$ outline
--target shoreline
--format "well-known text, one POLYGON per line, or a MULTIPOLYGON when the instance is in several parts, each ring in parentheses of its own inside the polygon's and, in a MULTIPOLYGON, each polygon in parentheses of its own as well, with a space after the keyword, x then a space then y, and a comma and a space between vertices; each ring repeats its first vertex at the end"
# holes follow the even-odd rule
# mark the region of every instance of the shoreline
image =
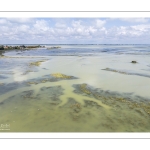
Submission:
POLYGON ((18 46, 10 46, 4 45, 0 45, 0 53, 1 51, 5 52, 3 51, 16 50, 16 51, 19 50, 19 51, 22 50, 20 51, 27 50, 28 50, 40 48, 45 48, 45 46, 38 45, 32 46, 26 46, 22 45, 18 46))

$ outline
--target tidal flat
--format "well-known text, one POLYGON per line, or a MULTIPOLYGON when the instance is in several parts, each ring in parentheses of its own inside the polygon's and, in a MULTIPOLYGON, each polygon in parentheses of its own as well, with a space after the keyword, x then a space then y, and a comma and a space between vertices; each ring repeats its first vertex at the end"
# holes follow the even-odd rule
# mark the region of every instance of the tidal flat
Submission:
POLYGON ((45 48, 38 48, 33 50, 15 51, 17 50, 3 51, 0 55, 0 124, 9 125, 9 129, 7 130, 1 128, 0 132, 149 132, 150 130, 150 71, 150 51, 148 46, 141 45, 60 45, 62 48, 49 50, 45 44, 45 48), (130 63, 135 60, 138 63, 130 63))

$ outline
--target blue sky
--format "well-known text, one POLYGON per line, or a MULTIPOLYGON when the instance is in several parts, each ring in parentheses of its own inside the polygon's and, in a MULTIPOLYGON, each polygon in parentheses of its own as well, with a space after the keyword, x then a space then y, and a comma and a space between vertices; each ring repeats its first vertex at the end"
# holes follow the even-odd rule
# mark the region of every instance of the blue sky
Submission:
POLYGON ((0 44, 150 44, 150 18, 0 18, 0 44))

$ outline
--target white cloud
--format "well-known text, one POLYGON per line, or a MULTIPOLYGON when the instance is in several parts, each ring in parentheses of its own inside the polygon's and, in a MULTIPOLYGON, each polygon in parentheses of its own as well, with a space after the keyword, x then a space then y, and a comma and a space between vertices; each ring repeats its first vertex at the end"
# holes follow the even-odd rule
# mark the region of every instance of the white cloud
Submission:
POLYGON ((27 41, 27 40, 32 43, 34 41, 49 41, 64 41, 65 44, 66 42, 71 40, 74 41, 81 41, 81 38, 85 43, 89 40, 96 41, 102 40, 110 42, 115 40, 118 41, 122 39, 127 40, 143 39, 143 37, 150 38, 150 24, 145 24, 131 25, 127 26, 114 24, 115 19, 114 21, 113 19, 113 25, 108 27, 106 26, 106 22, 105 20, 97 19, 91 19, 90 23, 83 20, 82 19, 78 20, 71 20, 69 23, 64 21, 64 23, 61 19, 60 23, 58 18, 52 25, 52 20, 51 22, 47 19, 26 19, 22 19, 18 24, 17 21, 19 20, 13 19, 4 18, 0 19, 0 42, 3 44, 2 42, 4 38, 7 42, 12 40, 27 41))
POLYGON ((99 28, 103 27, 106 22, 106 21, 98 19, 94 22, 96 22, 96 27, 99 28))
POLYGON ((6 20, 7 20, 14 23, 23 23, 21 24, 28 23, 33 23, 35 19, 31 18, 6 18, 6 20))
POLYGON ((82 27, 81 23, 82 21, 81 20, 75 21, 73 19, 72 24, 72 26, 75 28, 82 27))
POLYGON ((147 18, 121 18, 120 20, 133 23, 146 23, 150 20, 147 18))
POLYGON ((36 30, 38 30, 47 31, 49 28, 48 23, 44 20, 37 20, 33 26, 36 30))
POLYGON ((0 24, 5 24, 6 25, 8 23, 6 19, 0 19, 0 24))
POLYGON ((66 25, 62 23, 56 23, 55 26, 57 28, 66 28, 66 25))
POLYGON ((9 32, 10 28, 9 30, 9 27, 2 25, 4 26, 0 26, 0 29, 1 33, 9 32))
POLYGON ((142 25, 131 26, 131 28, 133 28, 135 30, 142 31, 146 32, 146 31, 150 30, 150 25, 149 24, 147 25, 142 24, 142 25))
POLYGON ((89 28, 88 27, 89 33, 93 34, 98 30, 91 26, 89 28))
POLYGON ((26 32, 30 29, 30 27, 26 25, 22 25, 19 27, 19 31, 26 32))

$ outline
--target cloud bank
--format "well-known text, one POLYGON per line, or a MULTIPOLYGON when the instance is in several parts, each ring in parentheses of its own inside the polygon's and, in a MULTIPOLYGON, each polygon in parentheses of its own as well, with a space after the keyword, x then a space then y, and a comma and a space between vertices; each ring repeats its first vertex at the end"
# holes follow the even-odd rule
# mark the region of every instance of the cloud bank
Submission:
POLYGON ((150 23, 149 18, 56 18, 58 19, 52 18, 0 18, 0 44, 150 44, 150 23))

